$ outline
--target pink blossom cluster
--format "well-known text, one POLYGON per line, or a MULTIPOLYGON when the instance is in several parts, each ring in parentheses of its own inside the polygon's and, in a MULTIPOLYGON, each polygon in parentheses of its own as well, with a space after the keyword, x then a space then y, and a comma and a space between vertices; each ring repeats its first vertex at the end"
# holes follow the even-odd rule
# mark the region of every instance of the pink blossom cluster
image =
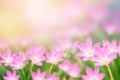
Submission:
MULTIPOLYGON (((46 60, 47 63, 55 64, 59 64, 57 63, 63 60, 62 57, 63 52, 61 51, 57 51, 57 49, 53 48, 51 52, 51 53, 46 52, 46 49, 40 46, 37 46, 29 48, 26 52, 26 54, 22 52, 17 53, 19 54, 15 53, 12 53, 10 49, 7 50, 6 53, 1 53, 0 56, 1 58, 0 63, 4 64, 4 66, 11 66, 13 69, 13 74, 11 71, 7 70, 6 74, 8 75, 3 77, 4 79, 5 80, 19 80, 20 76, 18 75, 16 75, 16 71, 19 70, 23 70, 23 69, 30 61, 32 64, 33 65, 41 66, 44 64, 41 62, 46 60)), ((35 74, 35 72, 31 72, 31 73, 33 80, 44 80, 44 77, 45 79, 45 80, 58 80, 60 79, 56 77, 56 72, 53 73, 48 75, 46 79, 45 77, 46 75, 47 72, 40 72, 40 70, 39 68, 35 74)))
MULTIPOLYGON (((6 53, 1 52, 0 55, 0 62, 4 67, 8 66, 12 67, 13 70, 12 71, 8 70, 6 70, 6 76, 3 77, 4 80, 19 80, 19 79, 24 76, 20 76, 17 72, 19 70, 23 71, 25 80, 30 80, 29 76, 30 76, 32 80, 61 80, 61 78, 62 77, 58 76, 58 72, 56 71, 52 71, 53 67, 56 66, 57 66, 58 70, 63 72, 69 76, 70 78, 70 80, 72 80, 76 78, 82 78, 82 80, 103 80, 105 76, 105 74, 100 72, 100 66, 108 66, 113 60, 117 58, 118 53, 120 53, 120 45, 117 45, 117 41, 116 40, 112 40, 110 43, 108 40, 103 40, 103 42, 101 45, 99 41, 98 43, 93 44, 91 38, 87 38, 87 39, 85 44, 79 41, 76 41, 75 44, 74 43, 72 48, 71 45, 70 45, 66 47, 71 47, 66 49, 73 49, 74 51, 77 54, 73 54, 69 53, 69 55, 74 55, 80 58, 85 62, 89 60, 93 61, 95 64, 95 69, 90 68, 92 67, 86 66, 84 67, 86 67, 85 72, 86 70, 86 75, 81 74, 82 67, 78 63, 80 62, 73 62, 69 57, 67 58, 64 57, 65 52, 64 49, 58 47, 54 47, 49 51, 45 48, 41 46, 34 46, 29 48, 26 52, 20 51, 16 53, 9 49, 6 52, 6 53), (50 68, 47 69, 49 70, 42 71, 39 67, 35 72, 32 68, 34 68, 34 65, 43 67, 43 62, 47 63, 45 64, 50 64, 50 68), (24 73, 24 68, 30 64, 32 66, 30 70, 28 76, 27 75, 25 71, 24 73), (78 47, 79 51, 75 51, 78 47)), ((64 76, 62 79, 62 80, 66 80, 67 78, 64 76)))
POLYGON ((108 40, 103 40, 103 43, 101 44, 98 42, 93 45, 92 43, 92 39, 90 37, 88 38, 87 39, 85 44, 81 42, 77 41, 76 43, 75 41, 75 46, 81 51, 76 54, 77 56, 82 58, 84 62, 85 61, 91 60, 96 63, 94 64, 97 66, 101 66, 110 64, 113 60, 117 58, 117 54, 119 54, 120 52, 120 45, 117 45, 117 41, 116 40, 112 40, 110 43, 108 40))

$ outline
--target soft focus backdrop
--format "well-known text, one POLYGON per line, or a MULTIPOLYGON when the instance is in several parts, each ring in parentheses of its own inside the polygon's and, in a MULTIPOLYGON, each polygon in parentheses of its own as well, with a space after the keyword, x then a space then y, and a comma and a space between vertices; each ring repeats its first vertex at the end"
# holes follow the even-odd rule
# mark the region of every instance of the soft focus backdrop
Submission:
POLYGON ((49 43, 54 40, 66 37, 70 38, 77 37, 82 37, 88 35, 95 30, 100 29, 97 27, 103 27, 102 29, 108 34, 110 35, 114 33, 115 32, 119 32, 118 29, 118 24, 114 21, 120 18, 119 12, 119 6, 118 6, 120 1, 118 0, 0 0, 0 38, 3 39, 8 40, 13 40, 12 42, 17 39, 21 39, 25 38, 31 40, 44 43, 47 42, 49 43), (110 22, 110 27, 109 25, 110 22), (112 27, 111 25, 112 23, 112 27))

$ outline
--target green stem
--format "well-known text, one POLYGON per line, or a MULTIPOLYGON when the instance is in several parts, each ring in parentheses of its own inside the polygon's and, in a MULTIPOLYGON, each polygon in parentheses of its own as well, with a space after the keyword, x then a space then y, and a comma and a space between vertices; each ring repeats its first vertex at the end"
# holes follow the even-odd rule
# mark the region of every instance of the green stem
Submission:
POLYGON ((22 72, 25 80, 26 80, 26 76, 24 71, 25 70, 21 69, 22 72))
POLYGON ((106 66, 108 70, 111 80, 114 80, 112 73, 112 72, 109 65, 107 64, 106 66))
POLYGON ((7 69, 0 63, 0 69, 4 71, 7 69))
POLYGON ((60 70, 58 72, 58 76, 60 76, 63 72, 64 71, 60 70))
POLYGON ((32 69, 34 65, 33 63, 30 68, 30 69, 27 80, 31 79, 30 78, 30 74, 31 76, 32 69))
POLYGON ((50 74, 51 74, 52 70, 54 65, 52 64, 51 64, 46 77, 50 74))
MULTIPOLYGON (((85 68, 85 64, 82 59, 75 55, 76 54, 71 54, 77 61, 77 62, 83 70, 84 66, 85 68)), ((70 53, 72 53, 71 50, 70 53)))
POLYGON ((82 59, 78 57, 75 55, 74 55, 76 59, 78 64, 79 64, 82 69, 85 67, 85 64, 82 59))

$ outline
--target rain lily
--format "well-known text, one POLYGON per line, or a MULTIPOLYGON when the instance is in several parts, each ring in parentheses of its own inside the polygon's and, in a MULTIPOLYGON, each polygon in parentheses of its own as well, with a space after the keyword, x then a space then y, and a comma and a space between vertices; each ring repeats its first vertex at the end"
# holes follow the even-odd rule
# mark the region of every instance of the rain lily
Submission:
POLYGON ((24 55, 26 55, 22 52, 19 52, 18 56, 14 57, 14 59, 12 65, 12 66, 14 69, 15 70, 23 69, 27 64, 28 63, 27 58, 26 60, 24 55))
POLYGON ((57 76, 56 78, 56 73, 55 72, 49 75, 48 76, 46 80, 60 80, 57 76))
POLYGON ((71 62, 70 60, 65 60, 63 64, 60 64, 58 65, 59 69, 63 70, 64 72, 68 72, 70 70, 71 62))
POLYGON ((7 75, 7 76, 2 77, 5 79, 3 80, 19 80, 20 76, 18 75, 16 75, 16 71, 13 71, 13 73, 8 70, 6 71, 7 75))
POLYGON ((99 68, 95 68, 95 70, 93 70, 89 67, 86 67, 86 75, 84 75, 82 76, 82 80, 103 80, 103 79, 105 75, 102 73, 98 73, 100 72, 99 68))
POLYGON ((69 74, 71 77, 76 78, 80 77, 80 66, 76 65, 77 64, 73 64, 70 66, 70 70, 66 73, 69 74))
POLYGON ((95 62, 96 66, 100 66, 107 65, 113 61, 113 60, 117 58, 117 54, 114 52, 110 54, 109 53, 109 48, 106 46, 102 48, 96 48, 96 55, 92 60, 95 62))
POLYGON ((118 48, 116 40, 112 40, 111 44, 108 40, 104 40, 103 43, 104 48, 106 46, 107 46, 109 50, 109 54, 114 53, 112 52, 117 53, 118 53, 118 50, 119 46, 118 48))
POLYGON ((44 55, 45 51, 45 48, 37 46, 30 48, 27 52, 27 56, 30 60, 32 63, 33 64, 37 64, 35 65, 41 66, 42 65, 42 61, 46 60, 45 59, 44 55))
POLYGON ((100 45, 100 43, 96 43, 95 45, 92 45, 92 41, 90 37, 88 39, 87 37, 86 44, 80 43, 82 42, 77 42, 77 45, 80 50, 80 51, 77 55, 84 58, 82 59, 85 61, 89 60, 93 57, 95 56, 95 47, 101 46, 100 45))
POLYGON ((76 78, 80 77, 80 67, 78 65, 74 64, 72 64, 70 60, 66 60, 66 62, 65 60, 63 64, 59 64, 59 68, 71 76, 71 77, 76 78))
POLYGON ((51 52, 52 53, 48 53, 47 51, 46 56, 46 62, 49 63, 54 64, 58 64, 58 62, 60 62, 64 59, 62 58, 63 54, 63 51, 56 49, 58 48, 53 48, 51 52))
POLYGON ((63 50, 65 51, 66 50, 71 49, 72 45, 72 43, 69 38, 65 38, 61 40, 58 40, 57 43, 57 47, 58 47, 63 50))
POLYGON ((36 72, 32 72, 31 74, 33 79, 31 80, 45 80, 46 72, 41 72, 39 68, 36 72))
POLYGON ((119 31, 119 25, 113 21, 109 21, 105 23, 104 22, 103 27, 104 31, 109 35, 111 35, 117 32, 118 29, 119 31))
POLYGON ((11 65, 13 62, 14 58, 16 55, 17 54, 12 54, 10 49, 9 49, 5 52, 7 53, 1 53, 0 56, 2 59, 1 61, 0 59, 0 62, 4 64, 6 66, 11 66, 11 65))

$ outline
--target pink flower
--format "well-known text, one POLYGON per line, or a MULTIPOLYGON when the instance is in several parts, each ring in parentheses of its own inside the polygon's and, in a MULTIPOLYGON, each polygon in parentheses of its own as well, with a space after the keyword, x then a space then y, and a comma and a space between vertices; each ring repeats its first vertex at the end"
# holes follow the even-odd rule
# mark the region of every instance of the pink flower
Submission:
POLYGON ((46 60, 45 59, 45 57, 43 56, 45 52, 45 48, 37 46, 30 48, 27 52, 27 57, 31 60, 32 64, 37 64, 35 65, 41 66, 42 65, 42 61, 46 60))
POLYGON ((33 80, 45 80, 46 72, 41 72, 39 68, 36 72, 37 73, 33 72, 31 73, 33 80))
POLYGON ((81 52, 77 54, 78 56, 83 57, 84 62, 85 61, 89 60, 93 57, 95 56, 95 47, 101 46, 100 45, 100 43, 96 43, 95 45, 92 45, 92 41, 91 38, 87 38, 86 43, 87 44, 80 43, 82 42, 77 42, 77 45, 81 52))
POLYGON ((59 69, 63 70, 64 72, 68 72, 70 70, 71 62, 70 60, 65 60, 63 64, 60 64, 58 65, 59 69))
POLYGON ((114 52, 110 54, 109 53, 109 48, 106 46, 102 48, 96 48, 96 56, 92 59, 95 63, 96 66, 100 66, 107 65, 113 61, 113 60, 117 58, 117 54, 114 52))
POLYGON ((14 56, 15 58, 16 54, 11 54, 11 50, 9 48, 6 53, 1 53, 0 56, 2 59, 1 61, 0 59, 0 62, 4 64, 6 66, 11 66, 12 62, 13 64, 14 56))
POLYGON ((46 56, 46 62, 49 63, 54 64, 58 64, 58 62, 60 62, 64 59, 62 58, 63 54, 63 51, 56 49, 58 48, 53 48, 51 51, 51 53, 48 53, 47 51, 46 56))
POLYGON ((59 64, 59 69, 63 70, 65 72, 69 75, 75 78, 81 77, 80 76, 80 67, 79 66, 75 64, 71 64, 71 61, 70 60, 66 60, 66 62, 65 60, 63 64, 59 64))
POLYGON ((55 72, 49 75, 48 76, 46 80, 60 80, 60 79, 56 77, 56 73, 55 72))
POLYGON ((112 52, 117 53, 118 53, 118 50, 119 46, 118 48, 116 40, 112 40, 111 44, 108 40, 104 40, 103 43, 104 48, 106 46, 107 46, 109 50, 109 54, 114 53, 112 52))
POLYGON ((57 47, 65 51, 66 50, 71 49, 72 43, 70 40, 70 38, 63 38, 65 39, 57 40, 57 47))
POLYGON ((5 79, 3 80, 19 80, 20 76, 18 75, 16 75, 16 71, 13 71, 13 73, 8 70, 7 70, 6 74, 7 72, 7 76, 2 77, 5 79))
POLYGON ((82 80, 103 80, 103 79, 105 75, 103 73, 99 73, 99 68, 97 68, 94 70, 93 70, 89 67, 87 67, 86 70, 86 75, 84 75, 82 76, 82 80))
POLYGON ((119 31, 116 30, 119 30, 119 25, 113 21, 109 21, 103 24, 103 28, 108 35, 111 35, 119 31))
POLYGON ((77 64, 73 64, 70 66, 70 70, 66 73, 69 74, 71 77, 76 78, 80 77, 80 66, 76 65, 77 64))
POLYGON ((18 56, 15 57, 12 64, 13 69, 16 70, 22 69, 26 66, 28 62, 26 58, 25 60, 25 54, 23 52, 19 52, 18 56))

